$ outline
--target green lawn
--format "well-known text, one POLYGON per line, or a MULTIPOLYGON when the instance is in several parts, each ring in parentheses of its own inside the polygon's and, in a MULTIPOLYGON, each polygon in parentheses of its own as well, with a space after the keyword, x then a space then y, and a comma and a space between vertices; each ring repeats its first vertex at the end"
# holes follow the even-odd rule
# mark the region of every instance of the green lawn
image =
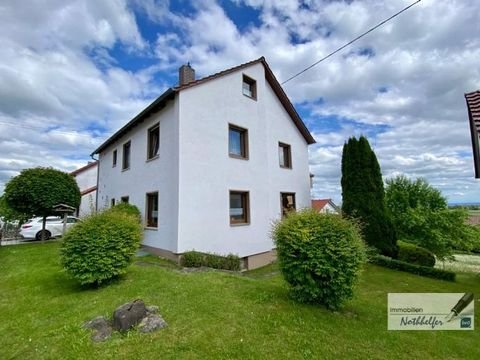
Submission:
POLYGON ((133 265, 123 279, 107 287, 94 290, 82 290, 63 273, 59 265, 58 254, 59 243, 49 243, 0 247, 0 359, 226 359, 230 358, 253 359, 472 359, 480 359, 480 325, 477 317, 475 324, 477 330, 465 332, 455 331, 387 331, 387 292, 471 292, 480 295, 480 278, 474 274, 459 273, 456 283, 434 280, 369 265, 362 275, 355 299, 340 312, 330 312, 320 307, 296 304, 288 298, 286 285, 272 266, 244 275, 213 271, 184 273, 168 262, 149 257, 138 258, 139 263, 133 265), (90 340, 90 332, 81 328, 83 322, 98 315, 110 315, 114 308, 136 298, 142 298, 149 304, 156 304, 170 327, 155 333, 142 335, 132 331, 125 335, 115 334, 109 341, 94 344, 90 340))

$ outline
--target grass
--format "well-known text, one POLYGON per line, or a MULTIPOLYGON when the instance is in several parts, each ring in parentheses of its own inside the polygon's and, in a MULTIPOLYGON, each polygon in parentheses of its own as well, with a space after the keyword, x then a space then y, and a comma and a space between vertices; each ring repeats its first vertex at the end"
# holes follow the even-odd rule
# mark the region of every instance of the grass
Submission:
MULTIPOLYGON (((480 359, 480 331, 387 331, 387 292, 471 292, 480 295, 480 279, 474 274, 460 273, 455 283, 430 279, 369 265, 362 274, 355 298, 339 312, 331 312, 319 306, 297 304, 289 299, 286 286, 275 267, 271 266, 242 275, 217 271, 197 272, 183 272, 174 264, 148 256, 139 258, 122 279, 100 289, 81 289, 61 271, 58 258, 59 243, 48 243, 0 247, 0 350, 2 359, 229 359, 233 358, 252 359, 286 358, 297 359, 413 359, 480 359), (116 306, 140 297, 148 304, 158 305, 162 315, 169 324, 167 328, 151 334, 138 334, 134 330, 124 335, 116 334, 104 343, 91 343, 90 332, 81 328, 83 322, 99 315, 110 316, 116 306)), ((477 319, 475 325, 478 330, 480 324, 477 319)))

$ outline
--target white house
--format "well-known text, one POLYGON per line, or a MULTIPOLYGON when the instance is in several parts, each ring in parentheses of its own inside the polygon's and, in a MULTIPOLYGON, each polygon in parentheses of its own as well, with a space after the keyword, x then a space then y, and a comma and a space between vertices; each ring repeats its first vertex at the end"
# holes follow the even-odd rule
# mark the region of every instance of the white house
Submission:
POLYGON ((188 65, 181 66, 179 85, 169 89, 92 153, 99 154, 98 191, 97 204, 100 209, 123 200, 139 206, 145 220, 144 246, 148 251, 176 260, 180 254, 190 250, 221 254, 233 253, 243 258, 245 267, 250 269, 269 263, 274 257, 273 244, 270 236, 271 224, 289 209, 310 207, 310 186, 308 156, 308 145, 315 141, 290 102, 263 57, 196 81, 193 69, 188 65))
POLYGON ((331 200, 333 199, 318 199, 316 200, 312 200, 311 207, 320 213, 340 214, 339 213, 339 209, 337 205, 331 200))
POLYGON ((94 162, 90 162, 86 165, 70 173, 73 177, 74 176, 79 187, 81 194, 81 203, 79 207, 77 212, 77 216, 82 217, 89 215, 96 209, 97 180, 97 163, 95 160, 94 162))

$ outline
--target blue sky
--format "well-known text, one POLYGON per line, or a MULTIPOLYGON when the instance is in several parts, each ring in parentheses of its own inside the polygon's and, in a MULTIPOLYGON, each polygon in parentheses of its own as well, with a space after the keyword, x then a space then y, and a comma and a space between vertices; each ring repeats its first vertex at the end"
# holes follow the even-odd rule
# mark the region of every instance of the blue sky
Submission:
MULTIPOLYGON (((407 5, 411 1, 361 0, 354 1, 236 0, 201 1, 119 0, 104 2, 89 0, 46 0, 33 3, 11 2, 0 6, 0 187, 23 168, 35 166, 52 166, 68 171, 85 164, 91 152, 111 134, 127 122, 167 88, 176 84, 178 66, 189 61, 201 77, 264 55, 280 81, 288 78, 407 5)), ((451 202, 480 202, 480 183, 473 178, 473 164, 466 109, 463 94, 480 88, 480 38, 480 4, 457 0, 424 0, 410 11, 283 86, 318 143, 310 147, 310 167, 315 176, 313 196, 341 202, 340 175, 340 159, 343 143, 351 136, 366 135, 376 151, 385 179, 402 173, 412 178, 423 177, 443 191, 451 202)))

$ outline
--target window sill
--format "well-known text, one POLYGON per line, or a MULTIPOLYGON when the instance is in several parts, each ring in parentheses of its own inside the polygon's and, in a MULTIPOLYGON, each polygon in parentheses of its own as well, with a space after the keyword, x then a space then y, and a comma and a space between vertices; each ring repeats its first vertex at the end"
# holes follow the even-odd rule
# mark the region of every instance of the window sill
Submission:
POLYGON ((246 226, 250 225, 250 222, 246 222, 248 223, 230 223, 230 226, 233 227, 246 226))
POLYGON ((247 95, 243 93, 242 92, 243 96, 244 96, 252 100, 257 101, 257 98, 252 96, 247 95))
POLYGON ((150 227, 146 226, 145 225, 144 230, 157 231, 158 231, 158 227, 150 227))
POLYGON ((246 157, 233 154, 229 153, 229 157, 232 158, 242 160, 249 160, 249 157, 248 156, 246 157))
POLYGON ((288 166, 281 166, 280 164, 280 168, 285 169, 293 170, 292 169, 291 165, 290 167, 288 166))
POLYGON ((147 163, 157 159, 159 158, 159 155, 157 155, 153 157, 146 160, 147 163))
POLYGON ((130 170, 130 167, 122 169, 122 173, 123 172, 130 170))

